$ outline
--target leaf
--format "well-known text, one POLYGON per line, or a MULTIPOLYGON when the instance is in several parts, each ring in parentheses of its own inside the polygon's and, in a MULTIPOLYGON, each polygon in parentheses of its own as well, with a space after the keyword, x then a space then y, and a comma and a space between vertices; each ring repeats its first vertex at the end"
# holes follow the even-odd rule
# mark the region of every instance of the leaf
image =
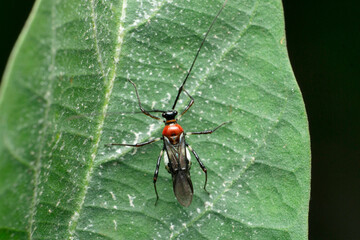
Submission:
MULTIPOLYGON (((191 171, 195 195, 189 209, 179 205, 173 194, 171 177, 161 164, 157 186, 160 198, 156 207, 152 179, 157 157, 162 147, 160 142, 135 149, 124 147, 104 147, 108 143, 138 142, 161 136, 163 124, 142 114, 107 115, 112 112, 139 112, 134 89, 125 79, 131 79, 136 83, 145 108, 169 109, 204 35, 222 3, 217 1, 153 1, 38 0, 9 60, 1 90, 0 107, 0 238, 29 239, 289 239, 306 239, 310 180, 310 152, 307 120, 301 95, 290 66, 286 49, 281 1, 230 0, 211 31, 185 87, 195 100, 194 106, 185 114, 180 123, 186 131, 199 131, 213 128, 224 121, 233 120, 212 134, 187 137, 187 141, 197 152, 208 170, 208 195, 203 189, 204 175, 194 159, 191 171)), ((182 93, 179 111, 185 107, 189 99, 182 93)))

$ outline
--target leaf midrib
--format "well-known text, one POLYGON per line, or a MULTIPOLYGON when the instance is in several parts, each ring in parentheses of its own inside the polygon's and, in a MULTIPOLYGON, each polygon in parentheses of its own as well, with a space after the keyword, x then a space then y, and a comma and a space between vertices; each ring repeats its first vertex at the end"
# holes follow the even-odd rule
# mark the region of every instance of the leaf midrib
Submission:
MULTIPOLYGON (((125 34, 124 21, 125 23, 126 14, 127 0, 123 0, 121 8, 121 15, 119 21, 118 29, 116 37, 116 42, 114 55, 112 60, 113 62, 110 73, 108 79, 104 73, 104 67, 103 65, 97 38, 95 14, 92 14, 91 18, 94 25, 93 26, 94 36, 98 59, 99 65, 100 63, 102 73, 106 82, 105 95, 104 103, 102 107, 102 111, 99 117, 99 123, 96 131, 94 140, 95 142, 91 150, 90 151, 90 155, 88 168, 86 171, 86 175, 79 197, 79 204, 77 208, 74 212, 70 219, 68 227, 69 239, 73 239, 80 216, 81 211, 84 204, 87 192, 92 176, 94 168, 94 163, 99 145, 101 137, 103 127, 105 122, 105 118, 109 103, 116 76, 117 65, 120 55, 123 41, 125 34)), ((91 0, 91 12, 95 13, 95 4, 94 0, 91 0)))

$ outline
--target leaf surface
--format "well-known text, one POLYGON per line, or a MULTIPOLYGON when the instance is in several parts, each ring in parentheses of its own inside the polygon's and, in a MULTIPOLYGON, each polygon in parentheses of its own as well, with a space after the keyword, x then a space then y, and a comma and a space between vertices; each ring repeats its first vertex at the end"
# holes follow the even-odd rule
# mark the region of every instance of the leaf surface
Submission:
MULTIPOLYGON (((211 129, 225 121, 232 120, 231 124, 225 125, 210 135, 188 136, 187 141, 199 155, 208 170, 208 194, 203 190, 204 176, 194 157, 191 171, 195 197, 190 207, 184 208, 178 204, 173 194, 171 177, 161 164, 157 187, 160 199, 156 207, 152 180, 157 157, 162 147, 161 142, 135 149, 124 147, 104 147, 109 143, 135 143, 161 136, 163 124, 142 114, 110 114, 116 112, 139 112, 134 88, 125 79, 131 79, 136 83, 145 109, 170 109, 179 87, 212 20, 223 3, 218 1, 152 1, 38 0, 10 58, 1 88, 0 107, 0 236, 5 238, 28 239, 284 239, 306 239, 310 180, 310 148, 307 121, 302 97, 293 75, 287 54, 281 1, 230 0, 211 31, 185 87, 195 100, 195 104, 179 121, 185 131, 199 131, 211 129)), ((190 100, 183 93, 176 109, 180 112, 190 100)))

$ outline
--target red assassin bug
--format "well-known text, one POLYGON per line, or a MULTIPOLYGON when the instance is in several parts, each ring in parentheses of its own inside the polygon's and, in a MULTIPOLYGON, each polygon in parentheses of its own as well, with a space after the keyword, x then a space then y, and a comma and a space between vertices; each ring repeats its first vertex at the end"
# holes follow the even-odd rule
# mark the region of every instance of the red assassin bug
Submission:
POLYGON ((107 146, 112 146, 116 145, 121 146, 140 147, 158 141, 163 140, 164 145, 157 160, 153 181, 156 195, 156 204, 159 198, 156 187, 156 183, 159 171, 160 162, 165 150, 166 152, 164 162, 167 170, 172 176, 174 194, 181 205, 186 207, 190 205, 193 197, 193 187, 190 175, 190 166, 191 168, 190 156, 188 149, 192 152, 205 174, 205 180, 204 189, 206 192, 207 176, 207 170, 205 166, 201 161, 198 155, 185 140, 185 135, 206 134, 210 134, 228 122, 223 123, 211 130, 196 132, 189 132, 185 133, 182 127, 177 122, 189 109, 193 105, 194 101, 193 97, 183 88, 190 74, 207 36, 219 15, 225 6, 227 1, 226 0, 218 13, 213 20, 201 43, 190 68, 179 90, 171 110, 166 111, 160 110, 153 110, 147 111, 142 107, 136 84, 129 79, 127 80, 134 86, 140 109, 142 113, 154 119, 162 121, 161 119, 151 114, 153 112, 161 112, 164 119, 165 117, 165 126, 162 133, 162 137, 156 138, 145 142, 134 144, 121 144, 115 143, 107 144, 107 146), (178 113, 175 109, 177 103, 181 92, 185 92, 187 96, 191 99, 189 103, 176 120, 176 117, 178 113))

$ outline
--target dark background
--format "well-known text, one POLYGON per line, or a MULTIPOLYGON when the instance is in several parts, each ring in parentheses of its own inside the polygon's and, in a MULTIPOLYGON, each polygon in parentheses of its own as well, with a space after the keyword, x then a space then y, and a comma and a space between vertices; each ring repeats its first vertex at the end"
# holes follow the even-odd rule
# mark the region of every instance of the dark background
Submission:
MULTIPOLYGON (((285 16, 287 43, 291 62, 297 80, 303 94, 310 124, 312 155, 312 183, 309 224, 310 239, 337 239, 341 240, 360 239, 360 133, 359 129, 360 95, 360 4, 354 1, 339 1, 283 0, 285 16)), ((32 0, 3 1, 0 10, 0 27, 2 34, 0 41, 0 74, 4 70, 7 60, 15 42, 27 18, 33 4, 32 0)))

